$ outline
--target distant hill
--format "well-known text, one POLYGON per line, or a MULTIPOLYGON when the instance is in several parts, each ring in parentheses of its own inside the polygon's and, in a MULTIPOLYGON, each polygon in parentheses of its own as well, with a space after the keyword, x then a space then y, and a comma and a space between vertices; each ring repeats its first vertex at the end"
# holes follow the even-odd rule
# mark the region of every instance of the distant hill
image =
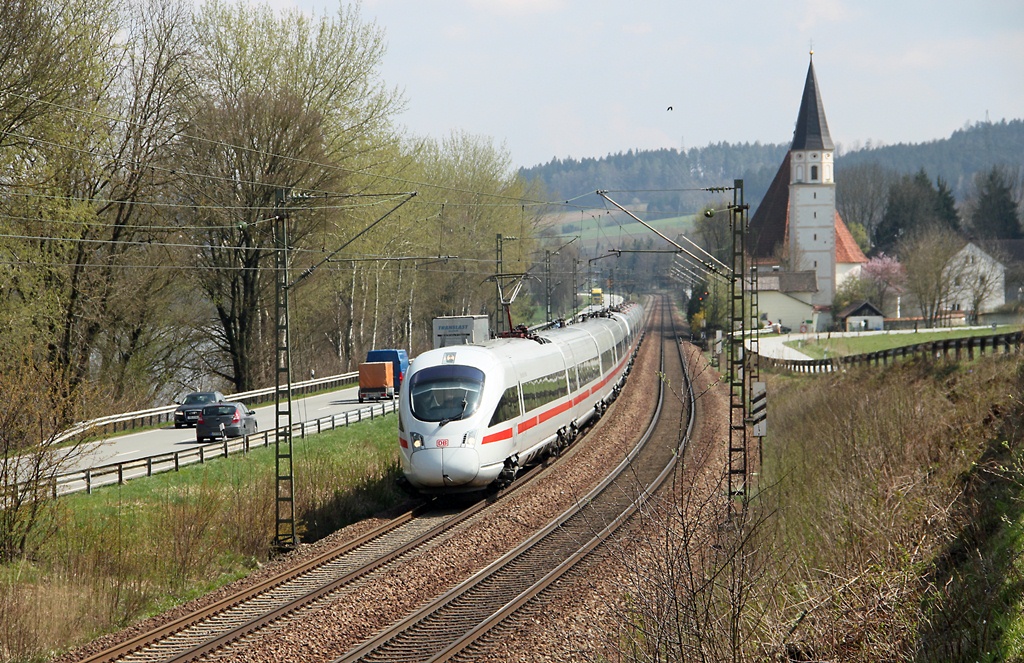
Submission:
MULTIPOLYGON (((633 205, 645 209, 645 220, 687 216, 727 198, 731 201, 731 194, 711 194, 697 189, 732 185, 735 178, 744 180, 745 201, 754 209, 763 197, 790 144, 739 144, 719 143, 700 148, 632 151, 595 158, 556 160, 519 171, 525 178, 542 182, 551 199, 586 208, 606 207, 605 201, 593 193, 598 189, 609 190, 612 198, 624 205, 633 205)), ((923 168, 933 181, 939 176, 948 183, 959 203, 969 194, 974 174, 997 165, 1024 167, 1024 120, 1003 121, 998 123, 979 123, 954 132, 950 137, 925 143, 872 146, 836 154, 837 186, 842 186, 842 168, 874 161, 899 173, 915 173, 923 168)))

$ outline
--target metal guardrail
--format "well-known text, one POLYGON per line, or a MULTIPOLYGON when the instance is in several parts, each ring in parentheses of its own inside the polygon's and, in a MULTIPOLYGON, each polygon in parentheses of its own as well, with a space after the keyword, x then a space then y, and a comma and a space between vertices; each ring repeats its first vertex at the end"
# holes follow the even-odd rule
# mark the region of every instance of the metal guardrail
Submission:
MULTIPOLYGON (((123 484, 126 480, 169 471, 177 471, 182 467, 220 457, 226 458, 233 453, 247 453, 254 448, 267 447, 276 441, 276 429, 250 435, 197 446, 187 450, 166 453, 59 474, 39 482, 19 485, 19 491, 32 490, 38 494, 48 494, 53 497, 84 491, 91 493, 94 488, 106 485, 123 484)), ((334 414, 309 421, 292 424, 292 433, 304 439, 308 435, 319 433, 388 414, 398 409, 398 398, 340 414, 334 414)))
MULTIPOLYGON (((179 404, 173 404, 150 409, 102 417, 75 424, 55 438, 55 442, 60 443, 88 434, 108 434, 171 422, 173 418, 173 413, 179 404)), ((293 394, 306 394, 325 389, 332 389, 358 381, 358 371, 295 383, 291 386, 293 394)), ((226 400, 233 402, 259 403, 275 395, 276 387, 269 387, 225 396, 226 400)))
POLYGON ((988 351, 992 354, 1003 354, 1018 353, 1024 351, 1024 330, 1006 333, 962 338, 946 339, 925 343, 914 344, 875 352, 822 359, 795 360, 791 359, 779 359, 762 355, 758 356, 759 365, 799 373, 829 373, 842 370, 847 367, 862 365, 886 366, 890 363, 911 357, 920 357, 960 361, 965 358, 969 361, 974 359, 976 353, 983 357, 988 351))

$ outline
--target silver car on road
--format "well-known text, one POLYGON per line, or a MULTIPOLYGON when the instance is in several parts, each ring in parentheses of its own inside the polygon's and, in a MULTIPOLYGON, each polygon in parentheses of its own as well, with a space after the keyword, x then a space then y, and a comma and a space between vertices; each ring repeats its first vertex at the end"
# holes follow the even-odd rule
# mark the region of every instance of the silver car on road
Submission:
POLYGON ((201 443, 206 439, 230 438, 253 434, 257 432, 257 423, 255 413, 242 403, 232 403, 218 403, 205 406, 201 411, 196 426, 196 440, 201 443))

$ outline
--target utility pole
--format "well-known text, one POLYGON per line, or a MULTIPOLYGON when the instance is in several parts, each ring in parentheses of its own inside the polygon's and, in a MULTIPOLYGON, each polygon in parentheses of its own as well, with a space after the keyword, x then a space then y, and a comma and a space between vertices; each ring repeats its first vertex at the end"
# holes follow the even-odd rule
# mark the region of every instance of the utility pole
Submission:
POLYGON ((550 250, 545 250, 545 322, 551 322, 551 287, 550 283, 551 267, 551 254, 550 250))
MULTIPOLYGON (((502 300, 500 277, 495 279, 496 285, 496 297, 495 318, 494 331, 496 335, 501 332, 502 300)), ((502 233, 496 233, 496 265, 495 274, 498 275, 502 274, 502 233)))
POLYGON ((295 526, 292 427, 292 403, 290 354, 288 249, 287 228, 288 214, 286 210, 289 195, 287 189, 278 189, 275 193, 275 342, 276 367, 275 394, 275 466, 276 488, 276 523, 275 544, 278 549, 294 549, 297 544, 295 526))
POLYGON ((750 495, 748 483, 749 476, 747 440, 747 386, 748 376, 744 374, 745 326, 747 312, 745 308, 746 292, 745 241, 747 225, 747 206, 744 202, 743 180, 736 179, 734 183, 733 193, 734 201, 730 208, 730 230, 732 237, 732 260, 730 278, 730 315, 731 337, 728 346, 728 364, 730 395, 730 414, 728 468, 728 488, 732 506, 736 508, 735 499, 739 497, 741 510, 745 512, 750 495))
POLYGON ((496 272, 495 270, 496 295, 495 324, 494 329, 495 335, 500 334, 503 316, 502 279, 504 278, 503 269, 503 243, 506 241, 513 241, 519 239, 514 236, 504 236, 500 233, 496 234, 496 272))
POLYGON ((275 247, 275 359, 276 366, 275 395, 275 466, 276 488, 276 521, 275 544, 279 550, 294 549, 298 543, 295 525, 293 445, 292 434, 292 376, 290 362, 290 331, 289 296, 291 289, 313 273, 316 269, 330 260, 349 244, 382 221, 414 196, 416 192, 401 194, 407 197, 386 213, 318 262, 304 270, 292 283, 289 279, 288 236, 287 229, 289 216, 286 205, 293 200, 309 200, 311 196, 292 196, 289 189, 279 188, 275 193, 274 235, 275 247))

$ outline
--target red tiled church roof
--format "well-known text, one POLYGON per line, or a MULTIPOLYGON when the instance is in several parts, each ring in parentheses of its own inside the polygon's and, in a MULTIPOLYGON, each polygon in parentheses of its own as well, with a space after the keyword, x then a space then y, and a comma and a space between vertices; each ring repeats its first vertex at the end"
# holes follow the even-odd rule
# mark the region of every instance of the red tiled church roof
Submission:
MULTIPOLYGON (((777 173, 763 199, 751 217, 748 228, 748 251, 754 261, 760 263, 773 262, 777 260, 779 250, 785 251, 788 243, 788 225, 790 172, 790 154, 788 151, 777 173)), ((867 259, 837 211, 835 217, 836 263, 866 263, 867 259)))
POLYGON ((838 210, 835 214, 835 244, 836 242, 835 260, 836 264, 847 263, 857 263, 862 264, 869 261, 853 237, 845 223, 840 216, 838 210))

